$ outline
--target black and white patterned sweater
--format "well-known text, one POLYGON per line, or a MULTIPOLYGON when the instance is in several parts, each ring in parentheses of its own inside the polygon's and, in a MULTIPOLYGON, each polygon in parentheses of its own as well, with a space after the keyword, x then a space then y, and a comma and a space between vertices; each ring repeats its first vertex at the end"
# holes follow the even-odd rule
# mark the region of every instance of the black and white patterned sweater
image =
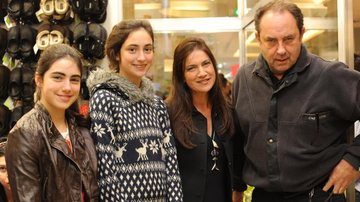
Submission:
POLYGON ((149 201, 182 201, 182 193, 180 177, 178 167, 176 151, 174 140, 170 126, 170 122, 166 107, 162 99, 154 95, 152 85, 150 80, 143 77, 140 88, 118 74, 100 69, 92 73, 87 80, 87 85, 91 94, 90 103, 91 131, 92 135, 95 139, 98 161, 98 182, 100 190, 100 201, 140 201, 144 202, 149 201))

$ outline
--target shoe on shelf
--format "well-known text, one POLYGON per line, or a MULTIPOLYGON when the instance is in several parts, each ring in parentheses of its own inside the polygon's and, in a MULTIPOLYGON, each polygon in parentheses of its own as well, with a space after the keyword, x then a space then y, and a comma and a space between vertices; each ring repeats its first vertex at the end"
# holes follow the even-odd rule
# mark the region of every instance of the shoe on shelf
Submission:
POLYGON ((16 59, 20 59, 21 56, 20 51, 19 43, 20 39, 20 25, 16 25, 16 26, 10 28, 7 35, 7 48, 6 50, 10 57, 16 59))
POLYGON ((12 99, 14 101, 21 100, 22 84, 22 68, 18 66, 13 69, 12 69, 9 80, 9 95, 12 99))

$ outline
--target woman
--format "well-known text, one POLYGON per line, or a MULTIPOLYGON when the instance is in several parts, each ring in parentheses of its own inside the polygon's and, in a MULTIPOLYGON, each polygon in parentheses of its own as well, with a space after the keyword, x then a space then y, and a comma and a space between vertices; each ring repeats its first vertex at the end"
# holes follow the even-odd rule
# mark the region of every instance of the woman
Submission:
POLYGON ((110 62, 110 72, 100 69, 90 74, 87 82, 90 94, 91 135, 96 139, 96 147, 98 158, 98 164, 100 195, 100 201, 182 201, 182 193, 175 148, 169 119, 165 105, 161 98, 155 96, 151 81, 144 76, 152 64, 154 53, 154 36, 151 25, 146 21, 139 20, 123 21, 114 26, 106 42, 105 50, 110 62))
POLYGON ((5 156, 5 150, 7 141, 7 137, 1 137, 0 140, 0 184, 1 182, 0 191, 0 202, 12 202, 13 200, 12 194, 9 183, 7 171, 6 167, 5 156))
POLYGON ((35 77, 36 88, 35 99, 36 103, 33 109, 22 117, 16 124, 9 134, 6 152, 6 160, 11 188, 13 192, 14 201, 72 201, 76 202, 85 201, 97 201, 98 194, 96 176, 96 158, 95 149, 89 131, 85 128, 88 124, 84 118, 78 114, 77 100, 79 96, 82 69, 81 54, 73 48, 64 44, 58 44, 47 47, 41 55, 38 62, 35 77))
POLYGON ((219 78, 217 72, 217 65, 214 56, 203 40, 199 38, 187 38, 177 46, 174 53, 173 72, 172 77, 173 89, 172 94, 168 101, 169 112, 172 126, 176 140, 176 144, 184 197, 184 201, 189 202, 225 202, 232 201, 232 188, 238 192, 233 196, 241 197, 241 191, 246 189, 245 184, 241 182, 239 178, 234 177, 233 186, 231 185, 232 167, 233 162, 236 163, 234 167, 234 176, 241 175, 241 168, 240 164, 242 161, 241 149, 242 145, 238 134, 235 135, 235 128, 231 109, 221 90, 219 78), (234 143, 238 149, 233 150, 234 143))

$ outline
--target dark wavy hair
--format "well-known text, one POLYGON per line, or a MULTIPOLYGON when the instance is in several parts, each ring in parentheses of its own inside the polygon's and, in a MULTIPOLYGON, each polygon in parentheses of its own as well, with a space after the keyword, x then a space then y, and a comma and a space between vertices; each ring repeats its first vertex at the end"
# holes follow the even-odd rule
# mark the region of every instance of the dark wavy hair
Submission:
MULTIPOLYGON (((70 58, 76 65, 79 68, 81 75, 83 74, 82 69, 82 55, 79 51, 72 47, 66 44, 55 44, 48 47, 42 52, 38 61, 36 70, 36 74, 41 76, 43 78, 45 73, 49 70, 54 63, 60 59, 65 58, 70 58)), ((77 123, 82 126, 86 127, 90 127, 90 118, 82 116, 79 112, 79 104, 76 100, 66 111, 66 113, 71 115, 75 117, 77 123)), ((39 100, 41 96, 41 90, 37 86, 35 94, 35 101, 39 100)))
MULTIPOLYGON (((177 46, 174 53, 174 57, 172 79, 173 88, 170 97, 166 100, 168 107, 172 126, 176 139, 186 148, 193 149, 196 145, 191 142, 191 136, 195 134, 197 131, 192 119, 192 111, 193 107, 191 90, 190 89, 185 82, 185 62, 188 56, 195 50, 202 50, 208 55, 213 65, 215 72, 217 71, 217 63, 213 54, 205 42, 205 41, 200 38, 187 38, 177 46)), ((219 77, 217 73, 214 86, 210 90, 208 99, 212 105, 214 110, 218 113, 219 119, 221 122, 218 133, 220 135, 232 134, 234 130, 232 115, 232 111, 230 105, 226 100, 221 90, 219 77)))
POLYGON ((133 32, 142 28, 146 30, 146 31, 150 36, 152 40, 153 44, 154 42, 154 35, 152 27, 150 23, 146 20, 124 20, 117 24, 113 27, 111 32, 108 37, 106 42, 105 49, 106 54, 109 60, 109 68, 114 71, 117 72, 119 71, 119 65, 120 61, 119 53, 122 46, 126 39, 128 38, 129 34, 133 32))
POLYGON ((260 33, 260 25, 261 19, 266 12, 271 11, 280 12, 287 11, 291 13, 295 19, 300 33, 301 33, 304 25, 303 22, 303 15, 301 9, 294 3, 290 2, 286 0, 274 0, 259 8, 256 12, 254 18, 255 24, 255 28, 258 33, 260 33))

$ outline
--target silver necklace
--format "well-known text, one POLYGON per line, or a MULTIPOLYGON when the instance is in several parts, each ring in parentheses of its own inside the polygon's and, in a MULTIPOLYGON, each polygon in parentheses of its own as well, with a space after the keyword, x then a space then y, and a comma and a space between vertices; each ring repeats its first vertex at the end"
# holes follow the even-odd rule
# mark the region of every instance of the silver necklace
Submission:
POLYGON ((219 155, 219 147, 215 140, 215 129, 212 134, 212 138, 211 136, 213 148, 211 152, 212 159, 214 163, 211 169, 211 170, 215 170, 219 171, 220 169, 218 167, 217 162, 219 158, 218 159, 219 155))

